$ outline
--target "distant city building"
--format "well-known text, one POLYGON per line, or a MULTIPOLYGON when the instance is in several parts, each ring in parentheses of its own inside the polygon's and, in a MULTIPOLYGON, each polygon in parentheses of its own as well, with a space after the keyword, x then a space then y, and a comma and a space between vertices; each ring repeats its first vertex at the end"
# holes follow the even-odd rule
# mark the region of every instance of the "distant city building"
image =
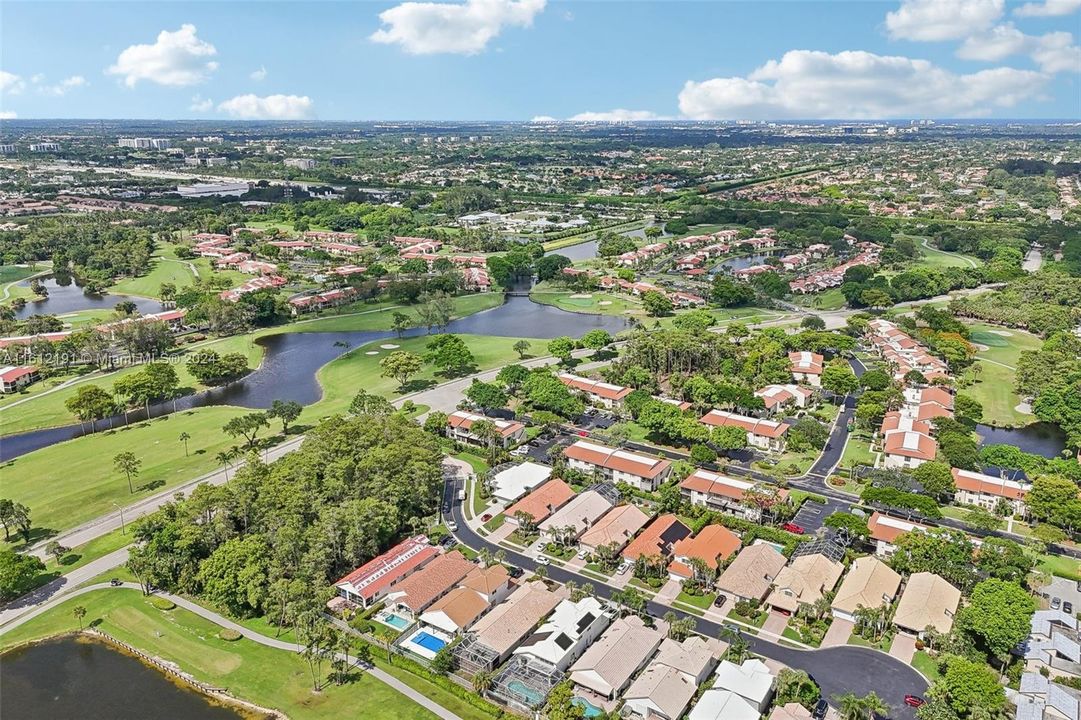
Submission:
POLYGON ((316 161, 308 158, 289 158, 284 160, 284 164, 286 167, 290 167, 302 170, 313 170, 316 166, 316 161))
POLYGON ((142 149, 165 150, 170 148, 171 144, 170 140, 159 138, 119 138, 118 143, 119 147, 135 149, 142 149))
POLYGON ((0 154, 4 154, 6 155, 10 154, 14 154, 18 151, 14 144, 0 144, 0 154))
POLYGON ((30 152, 38 153, 49 152, 60 152, 60 144, 53 142, 45 142, 43 143, 38 143, 29 145, 30 152))
POLYGON ((189 198, 219 196, 228 196, 239 197, 248 192, 249 188, 249 184, 245 182, 239 182, 235 183, 198 183, 187 186, 178 186, 177 193, 184 197, 189 198))

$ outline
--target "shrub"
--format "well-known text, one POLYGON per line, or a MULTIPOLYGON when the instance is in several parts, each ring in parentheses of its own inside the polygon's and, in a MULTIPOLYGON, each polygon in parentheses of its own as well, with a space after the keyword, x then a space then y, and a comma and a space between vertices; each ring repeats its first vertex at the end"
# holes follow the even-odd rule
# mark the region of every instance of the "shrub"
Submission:
POLYGON ((151 605, 159 610, 168 611, 176 608, 176 604, 167 598, 161 597, 154 597, 150 599, 151 605))
POLYGON ((225 641, 232 642, 236 641, 242 638, 244 636, 239 632, 230 628, 224 628, 218 632, 219 638, 225 641))

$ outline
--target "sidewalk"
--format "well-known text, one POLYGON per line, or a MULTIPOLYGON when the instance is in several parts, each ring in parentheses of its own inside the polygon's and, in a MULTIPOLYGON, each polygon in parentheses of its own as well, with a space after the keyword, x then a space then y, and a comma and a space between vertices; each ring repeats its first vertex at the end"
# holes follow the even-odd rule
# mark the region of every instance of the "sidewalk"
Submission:
POLYGON ((0 628, 32 611, 35 606, 61 599, 81 584, 107 571, 124 564, 128 557, 128 548, 122 548, 86 564, 15 600, 0 610, 0 628))

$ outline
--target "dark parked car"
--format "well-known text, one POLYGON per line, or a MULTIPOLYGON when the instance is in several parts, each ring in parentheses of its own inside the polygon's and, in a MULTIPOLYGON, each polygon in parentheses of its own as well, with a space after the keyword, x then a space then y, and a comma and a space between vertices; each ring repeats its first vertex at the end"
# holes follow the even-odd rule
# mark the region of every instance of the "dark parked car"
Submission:
POLYGON ((812 717, 816 720, 823 720, 828 712, 828 702, 824 699, 819 699, 812 712, 812 717))
POLYGON ((507 569, 508 575, 513 578, 518 578, 523 574, 523 570, 519 567, 515 566, 508 566, 507 569))
POLYGON ((1072 603, 1067 601, 1063 603, 1062 607, 1062 611, 1067 614, 1073 614, 1073 607, 1072 603))
POLYGON ((719 608, 723 606, 726 602, 727 596, 723 594, 719 594, 713 603, 713 606, 719 608))

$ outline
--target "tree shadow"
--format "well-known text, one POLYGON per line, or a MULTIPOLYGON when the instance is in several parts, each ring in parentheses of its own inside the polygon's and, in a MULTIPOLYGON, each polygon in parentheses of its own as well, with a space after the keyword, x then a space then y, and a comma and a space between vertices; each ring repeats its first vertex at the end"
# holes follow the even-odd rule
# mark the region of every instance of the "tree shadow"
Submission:
POLYGON ((28 551, 30 547, 44 540, 48 539, 57 535, 58 531, 51 528, 32 527, 29 533, 28 539, 24 539, 21 534, 17 535, 13 533, 11 539, 13 543, 21 540, 21 543, 13 545, 12 549, 18 552, 28 551))
POLYGON ((93 628, 97 628, 103 624, 103 618, 95 618, 88 623, 86 627, 93 628))
POLYGON ((68 566, 72 565, 82 559, 82 555, 77 553, 68 553, 61 558, 60 563, 61 565, 68 566))
POLYGON ((136 487, 136 491, 145 491, 154 490, 164 486, 166 482, 162 479, 157 479, 136 487))
POLYGON ((435 380, 431 379, 424 379, 418 378, 409 381, 398 388, 398 393, 405 394, 416 392, 428 389, 435 386, 437 384, 435 380))

